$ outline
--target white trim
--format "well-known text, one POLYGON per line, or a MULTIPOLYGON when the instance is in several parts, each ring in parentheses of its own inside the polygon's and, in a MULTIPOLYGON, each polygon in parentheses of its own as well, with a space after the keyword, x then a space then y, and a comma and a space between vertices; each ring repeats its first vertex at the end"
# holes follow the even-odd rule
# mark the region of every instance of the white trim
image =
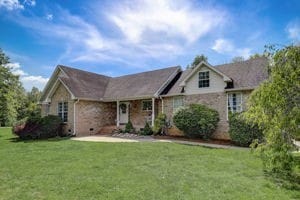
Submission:
POLYGON ((74 95, 64 82, 59 78, 57 79, 60 80, 60 81, 67 90, 71 95, 71 99, 75 99, 75 96, 74 95))
POLYGON ((152 98, 152 122, 151 120, 152 124, 151 122, 152 126, 154 126, 155 114, 155 98, 152 98))
MULTIPOLYGON (((151 102, 152 101, 151 99, 145 99, 145 100, 142 100, 142 104, 141 104, 141 111, 153 111, 153 104, 152 104, 152 109, 151 110, 145 110, 143 109, 144 107, 143 107, 143 104, 144 102, 151 102)), ((152 98, 152 99, 154 99, 152 98)), ((152 102, 153 103, 153 102, 152 102)))
POLYGON ((232 82, 231 78, 230 78, 212 66, 206 62, 203 61, 199 63, 186 77, 186 78, 178 85, 182 87, 186 86, 186 82, 200 69, 203 65, 210 69, 211 70, 215 72, 223 77, 224 82, 232 82))
POLYGON ((164 112, 164 101, 162 97, 160 97, 162 105, 162 115, 164 112))
POLYGON ((121 126, 120 125, 120 114, 119 116, 120 108, 119 107, 120 103, 121 102, 117 101, 117 127, 121 126))
POLYGON ((211 75, 209 70, 205 70, 207 71, 199 71, 198 74, 198 88, 210 88, 211 84, 210 75, 211 77, 211 75), (200 80, 200 73, 208 73, 208 79, 201 79, 201 81, 208 80, 209 82, 208 81, 208 86, 206 87, 201 87, 199 86, 200 80))
POLYGON ((155 96, 147 96, 149 95, 145 96, 133 97, 122 98, 106 99, 105 98, 101 101, 106 102, 111 102, 120 101, 124 101, 139 100, 150 99, 154 97, 155 96))
POLYGON ((242 112, 243 110, 243 93, 241 92, 229 92, 231 93, 227 93, 226 109, 227 111, 227 121, 229 118, 229 111, 228 107, 229 99, 229 95, 232 94, 240 95, 241 100, 240 103, 240 110, 235 112, 242 112))
POLYGON ((184 100, 182 96, 175 96, 177 97, 173 97, 172 100, 172 109, 174 113, 179 107, 182 107, 180 106, 176 108, 175 108, 174 104, 175 106, 175 101, 179 99, 183 100, 182 101, 183 106, 182 104, 183 107, 184 105, 184 100))
POLYGON ((158 97, 159 96, 159 92, 160 94, 168 85, 175 77, 181 70, 181 68, 179 65, 178 67, 180 67, 180 68, 176 69, 177 70, 173 72, 168 78, 155 93, 154 96, 154 97, 158 97))
POLYGON ((57 89, 59 80, 57 79, 53 85, 52 86, 49 92, 48 93, 47 98, 46 96, 46 101, 49 102, 51 102, 50 95, 52 97, 53 94, 55 89, 57 89))
POLYGON ((240 91, 253 90, 256 88, 254 87, 245 87, 243 88, 235 88, 225 89, 225 92, 231 92, 240 91))
POLYGON ((76 135, 76 104, 81 100, 77 99, 78 100, 74 102, 73 105, 73 119, 74 117, 73 122, 73 135, 76 135))
POLYGON ((227 122, 229 119, 228 115, 229 117, 228 103, 228 93, 226 93, 226 107, 225 105, 226 109, 226 116, 227 122))

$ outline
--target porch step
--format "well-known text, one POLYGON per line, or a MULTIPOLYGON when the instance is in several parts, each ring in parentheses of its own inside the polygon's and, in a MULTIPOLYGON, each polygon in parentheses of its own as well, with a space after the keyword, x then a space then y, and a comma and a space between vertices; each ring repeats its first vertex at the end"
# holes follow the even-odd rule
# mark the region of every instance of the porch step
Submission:
POLYGON ((117 131, 117 127, 114 125, 110 126, 106 126, 102 127, 98 133, 99 134, 111 134, 115 132, 116 129, 117 131))

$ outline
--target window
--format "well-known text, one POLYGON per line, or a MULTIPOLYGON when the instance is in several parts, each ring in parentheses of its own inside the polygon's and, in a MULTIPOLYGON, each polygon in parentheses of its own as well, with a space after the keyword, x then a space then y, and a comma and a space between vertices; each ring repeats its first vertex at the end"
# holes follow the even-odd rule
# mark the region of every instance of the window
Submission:
POLYGON ((230 112, 234 113, 243 111, 242 110, 242 94, 240 93, 231 93, 229 94, 228 95, 228 113, 230 112))
POLYGON ((152 101, 150 100, 146 100, 148 101, 142 101, 142 110, 145 111, 152 111, 152 101))
POLYGON ((209 87, 210 83, 209 78, 209 71, 204 71, 206 72, 199 72, 199 88, 209 87))
POLYGON ((59 102, 58 105, 58 115, 62 120, 63 122, 67 122, 68 120, 68 102, 59 102))
POLYGON ((174 97, 173 100, 173 111, 176 111, 179 107, 184 106, 183 97, 174 97))

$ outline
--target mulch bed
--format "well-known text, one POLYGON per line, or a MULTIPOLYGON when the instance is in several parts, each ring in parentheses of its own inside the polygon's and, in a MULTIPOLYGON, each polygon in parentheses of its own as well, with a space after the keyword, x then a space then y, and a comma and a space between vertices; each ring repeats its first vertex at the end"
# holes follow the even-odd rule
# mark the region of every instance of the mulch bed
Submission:
POLYGON ((153 138, 158 139, 165 139, 180 140, 192 142, 206 143, 211 144, 229 145, 235 145, 229 140, 225 140, 213 139, 207 140, 199 139, 195 139, 187 138, 183 136, 153 136, 153 138))

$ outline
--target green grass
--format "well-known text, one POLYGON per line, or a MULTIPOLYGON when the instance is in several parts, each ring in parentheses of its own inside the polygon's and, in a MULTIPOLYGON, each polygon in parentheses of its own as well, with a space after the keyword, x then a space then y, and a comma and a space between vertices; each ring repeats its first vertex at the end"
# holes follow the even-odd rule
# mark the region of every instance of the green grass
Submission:
POLYGON ((0 199, 53 199, 57 200, 80 199, 190 199, 220 199, 224 200, 229 199, 274 199, 300 199, 300 192, 296 189, 288 189, 276 183, 263 173, 261 161, 255 157, 247 150, 230 150, 214 149, 171 143, 97 143, 55 139, 43 141, 32 141, 22 142, 14 140, 10 128, 0 128, 0 199))

